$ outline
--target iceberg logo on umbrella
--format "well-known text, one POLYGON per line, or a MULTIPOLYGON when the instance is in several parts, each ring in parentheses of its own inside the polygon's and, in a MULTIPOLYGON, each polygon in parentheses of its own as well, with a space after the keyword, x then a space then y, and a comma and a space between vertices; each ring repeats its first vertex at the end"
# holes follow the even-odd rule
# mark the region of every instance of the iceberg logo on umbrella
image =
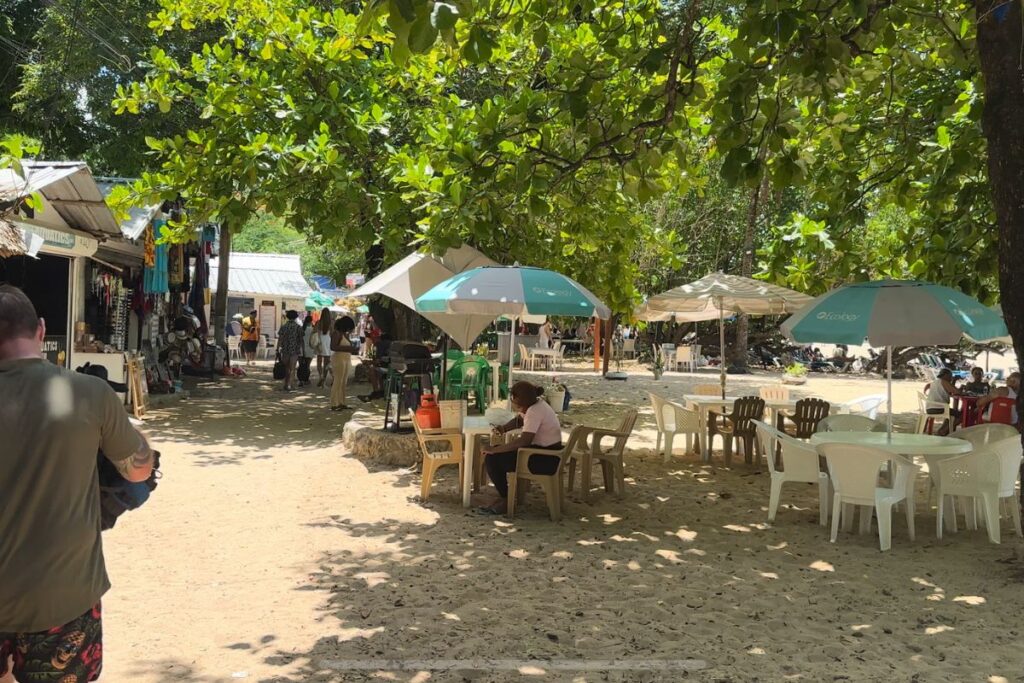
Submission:
POLYGON ((835 321, 850 322, 858 320, 861 317, 857 314, 849 313, 842 313, 822 311, 816 315, 817 320, 835 321))

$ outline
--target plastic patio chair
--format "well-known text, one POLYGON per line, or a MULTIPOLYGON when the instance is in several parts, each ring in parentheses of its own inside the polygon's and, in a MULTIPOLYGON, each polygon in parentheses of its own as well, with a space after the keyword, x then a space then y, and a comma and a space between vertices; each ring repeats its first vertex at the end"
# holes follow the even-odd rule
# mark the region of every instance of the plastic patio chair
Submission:
POLYGON ((788 401, 790 397, 790 391, 788 387, 782 386, 764 386, 759 389, 759 396, 766 401, 788 401))
POLYGON ((916 430, 917 434, 932 434, 936 419, 941 423, 951 419, 950 407, 948 403, 944 403, 929 401, 924 393, 917 392, 919 408, 919 412, 916 430))
POLYGON ((880 408, 886 401, 886 396, 883 394, 874 394, 862 396, 842 404, 845 408, 847 413, 851 415, 861 415, 873 419, 877 419, 877 414, 880 408))
POLYGON ((624 358, 628 355, 629 359, 635 358, 636 354, 635 344, 636 346, 636 340, 631 338, 623 341, 622 352, 624 358))
POLYGON ((519 351, 520 365, 520 369, 533 371, 535 362, 535 357, 530 353, 525 344, 521 343, 517 344, 519 351))
POLYGON ((561 519, 563 504, 564 465, 566 456, 576 450, 578 443, 586 433, 586 428, 581 426, 574 427, 561 451, 556 451, 528 448, 519 448, 517 455, 516 471, 508 473, 508 490, 507 513, 509 519, 513 518, 517 504, 521 503, 520 496, 526 489, 519 489, 518 482, 524 480, 537 482, 544 490, 551 520, 556 522, 561 519), (529 471, 528 464, 530 457, 536 455, 556 456, 559 460, 556 471, 549 475, 535 474, 529 471))
POLYGON ((887 428, 885 424, 877 420, 861 415, 840 414, 826 416, 817 425, 816 432, 884 432, 887 428))
MULTIPOLYGON (((880 550, 885 551, 891 548, 891 520, 892 506, 905 500, 907 526, 911 541, 915 539, 913 484, 913 474, 919 469, 912 462, 901 456, 884 450, 853 444, 830 443, 817 446, 817 452, 826 459, 834 492, 832 505, 831 542, 836 542, 840 521, 844 521, 847 528, 852 521, 853 506, 872 507, 877 517, 880 550), (879 470, 887 463, 892 463, 895 469, 892 488, 878 487, 879 470)), ((862 530, 870 527, 870 518, 861 517, 862 530)))
POLYGON ((976 448, 997 442, 1012 437, 1021 437, 1014 426, 1003 423, 985 423, 957 430, 949 436, 970 442, 976 448))
POLYGON ((989 404, 984 412, 988 414, 987 419, 983 414, 979 416, 979 424, 992 424, 994 423, 1008 425, 1013 425, 1013 411, 1016 405, 1016 400, 1006 397, 995 397, 989 404))
MULTIPOLYGON (((948 495, 967 497, 980 502, 989 539, 993 543, 1000 544, 1000 525, 999 504, 1001 500, 1009 499, 1011 516, 1017 535, 1022 537, 1020 506, 1016 494, 1016 485, 1023 456, 1019 433, 1013 436, 978 447, 975 451, 961 456, 940 460, 935 464, 937 471, 936 491, 938 495, 936 525, 936 538, 942 538, 942 528, 944 516, 944 497, 948 495)), ((968 506, 968 526, 973 528, 973 506, 968 506)), ((951 528, 956 531, 955 514, 951 528)))
POLYGON ((828 474, 821 471, 818 453, 815 448, 784 433, 759 420, 753 421, 762 453, 774 453, 776 444, 780 446, 781 469, 776 468, 775 457, 767 457, 771 481, 768 521, 773 523, 777 513, 783 484, 787 482, 816 483, 819 488, 819 522, 821 526, 827 526, 830 491, 830 482, 828 474))
POLYGON ((446 465, 457 465, 459 470, 458 483, 460 492, 463 479, 462 473, 463 467, 463 444, 461 431, 451 429, 425 429, 421 428, 416 418, 415 411, 410 409, 410 420, 413 424, 423 457, 422 462, 421 501, 427 501, 432 482, 437 469, 446 465), (449 446, 443 450, 432 451, 429 445, 433 443, 445 443, 449 446))
POLYGON ((685 435, 686 453, 693 452, 699 448, 699 417, 697 412, 672 402, 659 395, 652 392, 648 392, 654 413, 657 428, 656 451, 661 451, 662 442, 664 438, 664 462, 671 460, 674 436, 678 434, 685 435))
POLYGON ((792 413, 779 411, 777 428, 781 431, 799 439, 808 439, 816 430, 818 423, 828 415, 831 407, 828 401, 816 398, 805 398, 798 400, 792 413), (792 431, 786 429, 786 420, 792 423, 792 431))
POLYGON ((701 396, 719 396, 721 393, 721 388, 719 385, 709 384, 701 384, 695 386, 693 390, 693 394, 701 396))
POLYGON ((449 390, 447 397, 457 399, 468 398, 471 392, 474 396, 474 402, 480 414, 485 411, 490 390, 490 384, 488 374, 489 366, 485 360, 475 356, 468 356, 456 362, 449 371, 449 390))
POLYGON ((227 338, 228 357, 232 359, 236 359, 241 357, 240 344, 240 336, 231 336, 227 338))
POLYGON ((696 370, 696 361, 693 352, 692 346, 678 346, 675 350, 672 366, 674 370, 678 371, 680 366, 683 366, 687 372, 692 372, 696 370))
POLYGON ((713 426, 714 432, 723 435, 724 444, 725 462, 728 467, 731 463, 733 440, 742 440, 745 460, 749 464, 753 462, 754 448, 756 431, 752 421, 763 419, 765 403, 760 397, 746 396, 734 400, 732 412, 717 414, 713 412, 709 412, 709 441, 711 437, 711 427, 713 426))
POLYGON ((568 476, 568 491, 573 489, 577 459, 581 466, 581 489, 584 502, 589 502, 592 467, 595 460, 601 465, 605 490, 609 493, 617 493, 617 497, 622 498, 625 494, 624 464, 623 459, 625 446, 637 420, 637 409, 628 409, 624 415, 622 421, 617 429, 586 428, 586 433, 579 441, 576 449, 567 454, 569 471, 568 476), (606 438, 614 438, 612 445, 606 449, 601 449, 601 442, 606 438))

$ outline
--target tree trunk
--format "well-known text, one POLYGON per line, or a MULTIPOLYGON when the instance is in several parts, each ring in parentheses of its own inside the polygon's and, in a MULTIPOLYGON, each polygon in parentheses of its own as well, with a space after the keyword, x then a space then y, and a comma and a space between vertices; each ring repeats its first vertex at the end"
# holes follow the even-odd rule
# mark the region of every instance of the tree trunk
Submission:
POLYGON ((225 333, 229 278, 231 243, 231 233, 230 226, 226 221, 221 225, 218 258, 218 278, 213 317, 215 340, 217 346, 226 347, 226 337, 225 333))
POLYGON ((612 336, 613 338, 613 327, 616 316, 612 316, 608 320, 603 321, 604 329, 604 348, 603 361, 602 376, 607 375, 609 371, 610 358, 613 351, 612 336))
MULTIPOLYGON (((977 26, 977 43, 984 83, 984 104, 982 126, 987 141, 989 181, 999 230, 999 275, 1001 303, 1006 323, 1018 358, 1024 358, 1024 226, 1024 71, 1021 60, 1023 35, 1021 3, 1001 0, 976 0, 977 26)), ((1021 399, 1018 395, 1018 413, 1023 415, 1021 399)))
MULTIPOLYGON (((754 255, 756 250, 755 241, 756 230, 761 208, 761 200, 768 191, 769 178, 766 172, 758 186, 753 190, 749 204, 744 234, 741 259, 740 276, 747 277, 752 276, 754 255)), ((730 366, 729 371, 743 373, 748 372, 748 358, 749 316, 745 314, 740 314, 736 316, 735 335, 729 360, 730 366)))

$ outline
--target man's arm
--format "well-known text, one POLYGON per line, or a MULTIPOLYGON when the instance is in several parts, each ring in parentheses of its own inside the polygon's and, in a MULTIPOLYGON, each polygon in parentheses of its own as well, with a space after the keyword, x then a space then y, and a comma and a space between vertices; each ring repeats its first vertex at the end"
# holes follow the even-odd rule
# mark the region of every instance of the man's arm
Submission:
POLYGON ((131 482, 141 482, 147 480, 152 473, 154 462, 154 454, 143 434, 137 431, 138 436, 141 444, 139 450, 127 458, 117 461, 112 461, 121 476, 131 482))
POLYGON ((131 422, 119 398, 109 387, 104 386, 102 391, 104 412, 101 428, 100 448, 108 459, 125 479, 132 482, 145 481, 151 474, 154 462, 154 455, 145 437, 131 422))

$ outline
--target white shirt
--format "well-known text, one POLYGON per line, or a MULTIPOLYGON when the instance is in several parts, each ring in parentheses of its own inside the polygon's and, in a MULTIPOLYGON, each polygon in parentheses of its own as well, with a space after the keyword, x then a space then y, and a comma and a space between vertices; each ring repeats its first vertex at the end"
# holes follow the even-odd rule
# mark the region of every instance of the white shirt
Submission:
POLYGON ((937 379, 931 383, 927 396, 927 400, 935 403, 948 404, 950 400, 950 396, 943 385, 942 381, 937 379))
POLYGON ((544 447, 555 445, 562 442, 561 427, 557 415, 549 404, 541 398, 528 408, 523 418, 523 432, 534 433, 533 446, 544 447))
POLYGON ((315 357, 318 351, 311 346, 311 338, 318 333, 314 327, 311 326, 306 328, 303 333, 303 353, 304 357, 311 358, 315 357))

